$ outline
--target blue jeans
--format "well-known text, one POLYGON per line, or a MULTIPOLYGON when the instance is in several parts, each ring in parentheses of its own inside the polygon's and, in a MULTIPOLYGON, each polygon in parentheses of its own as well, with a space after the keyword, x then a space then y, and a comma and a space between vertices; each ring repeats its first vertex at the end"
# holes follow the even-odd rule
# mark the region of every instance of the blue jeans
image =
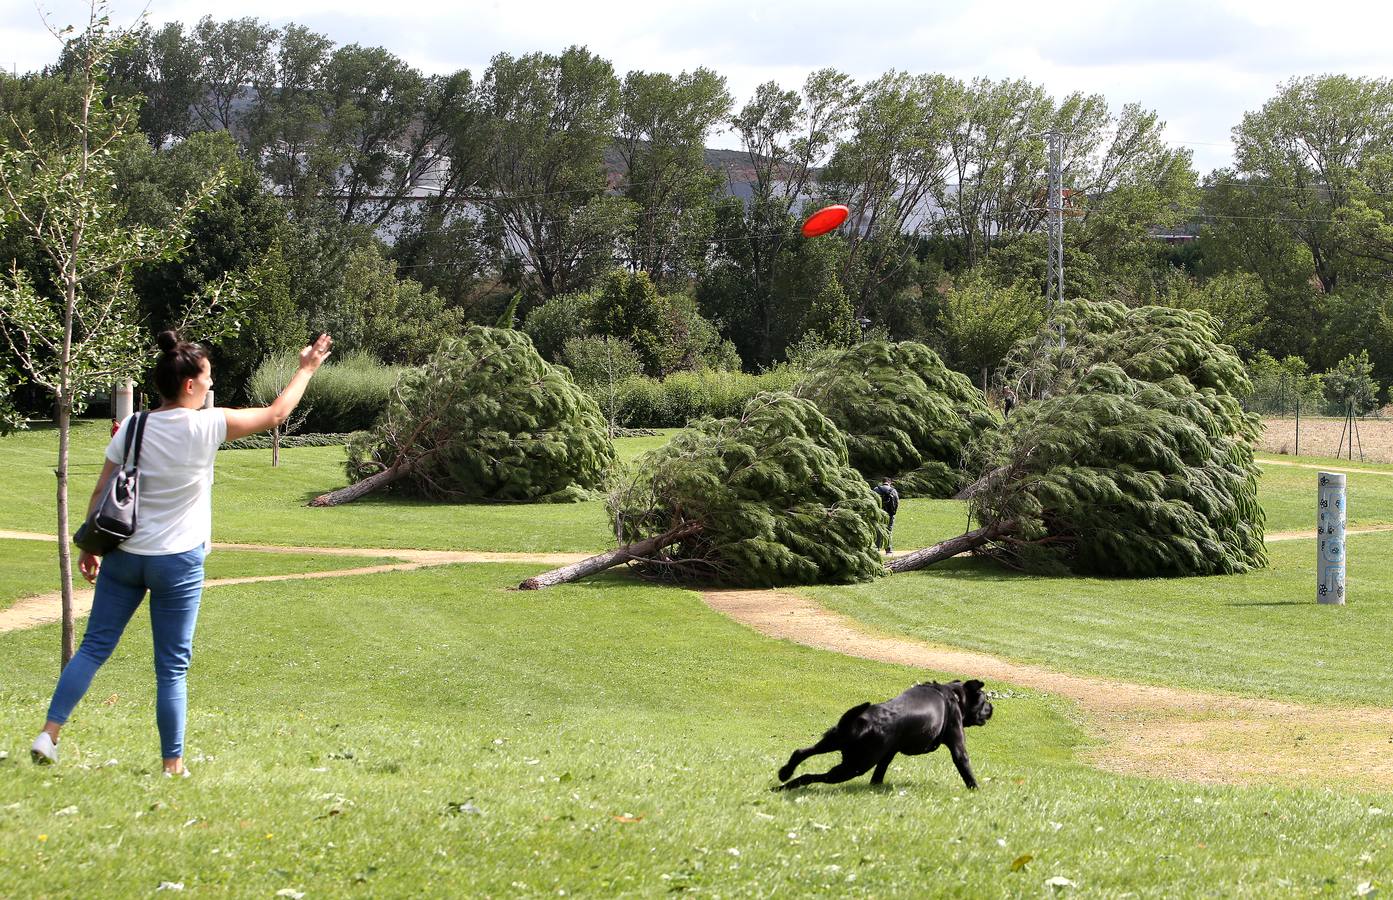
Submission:
POLYGON ((97 670, 113 652, 127 624, 149 591, 157 691, 156 713, 163 759, 182 757, 186 710, 186 674, 191 659, 193 638, 204 580, 205 545, 180 554, 145 556, 116 550, 105 556, 99 570, 92 607, 81 646, 60 675, 46 718, 62 725, 88 689, 97 670))

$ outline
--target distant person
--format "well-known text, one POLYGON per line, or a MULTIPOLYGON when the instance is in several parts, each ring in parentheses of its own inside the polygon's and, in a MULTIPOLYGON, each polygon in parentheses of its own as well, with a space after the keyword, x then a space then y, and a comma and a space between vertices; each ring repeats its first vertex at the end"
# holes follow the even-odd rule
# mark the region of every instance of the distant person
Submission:
MULTIPOLYGON (((39 765, 58 762, 59 731, 88 689, 94 675, 110 655, 148 590, 157 687, 156 715, 165 775, 188 776, 183 763, 186 710, 186 678, 211 536, 211 491, 216 453, 222 442, 265 431, 284 421, 297 406, 311 378, 329 354, 333 339, 325 334, 301 351, 298 370, 271 406, 245 409, 202 408, 213 383, 207 351, 198 344, 181 341, 175 331, 165 331, 158 336, 160 351, 153 376, 164 403, 146 416, 139 461, 139 503, 135 532, 103 559, 82 551, 78 564, 84 579, 97 585, 82 645, 58 678, 43 730, 33 742, 30 755, 39 765)), ((139 417, 133 415, 123 422, 106 449, 106 460, 88 509, 100 503, 105 485, 122 462, 126 433, 139 417)))
POLYGON ((880 497, 882 508, 890 518, 885 550, 886 553, 893 553, 893 532, 895 517, 899 504, 899 495, 890 477, 885 477, 880 484, 873 488, 874 492, 880 497))
POLYGON ((1008 417, 1017 404, 1017 396, 1012 387, 1008 386, 1003 389, 1003 416, 1008 417))

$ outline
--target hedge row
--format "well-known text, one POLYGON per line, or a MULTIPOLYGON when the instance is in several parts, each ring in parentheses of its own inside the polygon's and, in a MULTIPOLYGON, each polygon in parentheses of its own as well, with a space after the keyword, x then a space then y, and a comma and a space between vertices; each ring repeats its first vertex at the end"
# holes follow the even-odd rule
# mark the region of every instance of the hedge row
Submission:
POLYGON ((679 372, 657 379, 644 376, 632 376, 619 383, 612 392, 607 385, 596 385, 587 389, 596 399, 605 415, 623 427, 682 427, 692 420, 710 416, 719 417, 738 415, 750 399, 760 392, 789 390, 801 374, 786 365, 757 375, 726 371, 679 372))
MULTIPOLYGON (((371 428, 386 405, 393 389, 406 367, 388 366, 369 355, 351 353, 341 358, 331 358, 312 379, 294 418, 305 417, 295 430, 302 434, 342 434, 371 428)), ((298 364, 296 356, 270 358, 260 366, 251 379, 250 392, 254 403, 265 405, 270 403, 285 386, 298 364)))
MULTIPOLYGON (((627 428, 680 427, 697 418, 738 415, 748 400, 763 391, 790 390, 799 377, 799 371, 785 365, 757 375, 728 371, 676 372, 660 380, 636 374, 617 384, 612 392, 608 385, 596 385, 585 388, 597 401, 606 417, 627 428)), ((337 436, 371 428, 389 398, 404 368, 387 366, 366 355, 352 354, 324 365, 311 382, 296 414, 306 416, 296 429, 297 436, 325 435, 330 443, 341 443, 337 436)), ((288 381, 297 364, 293 356, 266 360, 253 376, 250 389, 254 403, 269 404, 288 381)), ((246 446, 269 446, 269 436, 265 441, 246 446)))
MULTIPOLYGON (((283 435, 280 442, 282 449, 300 447, 338 446, 345 445, 352 436, 352 433, 312 433, 308 434, 283 435)), ((224 443, 219 450, 270 449, 274 442, 271 433, 260 433, 224 443)))

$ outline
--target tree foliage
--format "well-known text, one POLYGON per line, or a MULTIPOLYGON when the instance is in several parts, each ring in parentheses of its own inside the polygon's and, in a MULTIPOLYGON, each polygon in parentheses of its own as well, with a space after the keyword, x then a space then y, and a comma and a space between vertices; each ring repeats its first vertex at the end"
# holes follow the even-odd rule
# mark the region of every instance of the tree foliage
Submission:
POLYGON ((1323 381, 1327 397, 1331 405, 1342 411, 1351 410, 1357 415, 1365 415, 1378 406, 1379 384, 1373 379, 1373 368, 1368 352, 1362 350, 1357 354, 1349 354, 1324 375, 1323 381))
POLYGON ((1067 568, 1076 572, 1135 577, 1237 573, 1265 565, 1262 510, 1257 498, 1258 470, 1251 451, 1259 425, 1256 417, 1243 412, 1236 397, 1250 388, 1240 360, 1216 339, 1207 313, 1158 307, 1128 308, 1117 302, 1071 301, 1059 309, 1053 322, 1017 357, 1019 382, 1035 385, 1043 398, 1024 403, 998 431, 986 434, 973 451, 976 467, 987 475, 971 506, 982 523, 1013 521, 1012 534, 993 542, 995 554, 1031 569, 1067 568))
POLYGON ((835 425, 807 401, 782 393, 763 393, 748 402, 738 417, 702 420, 677 434, 669 444, 641 456, 608 501, 618 538, 623 545, 696 526, 695 532, 643 564, 652 571, 700 576, 743 585, 865 581, 884 572, 877 548, 884 537, 886 520, 874 493, 847 461, 846 444, 835 425))
POLYGON ((526 336, 517 331, 471 326, 459 337, 445 340, 424 366, 405 375, 376 427, 349 443, 347 469, 350 480, 355 483, 385 470, 399 470, 404 477, 395 483, 400 490, 437 500, 470 501, 563 502, 581 499, 605 484, 615 458, 604 420, 595 404, 562 370, 541 359, 526 336))
POLYGON ((999 285, 979 271, 972 271, 954 280, 951 288, 938 304, 938 342, 946 363, 971 377, 985 369, 995 371, 1018 342, 1036 332, 1044 317, 1044 298, 1033 286, 1020 282, 1006 286, 999 285))
POLYGON ((868 481, 893 476, 902 495, 950 496, 963 481, 962 456, 965 445, 996 422, 981 393, 962 374, 949 370, 933 350, 916 342, 869 341, 821 359, 795 388, 794 395, 811 401, 845 436, 850 464, 868 481))
POLYGON ((681 293, 661 294, 647 273, 612 269, 591 291, 552 297, 528 313, 523 326, 545 358, 560 362, 563 347, 574 338, 597 336, 621 339, 638 352, 643 372, 656 378, 678 371, 739 368, 739 359, 730 343, 721 338, 717 325, 701 315, 693 298, 681 293))

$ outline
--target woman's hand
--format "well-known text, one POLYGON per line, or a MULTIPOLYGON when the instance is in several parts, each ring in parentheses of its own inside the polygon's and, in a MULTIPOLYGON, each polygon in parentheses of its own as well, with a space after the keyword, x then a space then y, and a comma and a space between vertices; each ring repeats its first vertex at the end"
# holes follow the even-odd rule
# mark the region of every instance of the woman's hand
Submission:
POLYGON ((81 574, 88 583, 95 583, 101 563, 100 558, 86 551, 81 551, 79 558, 79 569, 81 574))
POLYGON ((300 352, 299 365, 302 370, 307 370, 313 374, 330 354, 333 340, 329 334, 323 332, 311 345, 307 346, 300 352))

